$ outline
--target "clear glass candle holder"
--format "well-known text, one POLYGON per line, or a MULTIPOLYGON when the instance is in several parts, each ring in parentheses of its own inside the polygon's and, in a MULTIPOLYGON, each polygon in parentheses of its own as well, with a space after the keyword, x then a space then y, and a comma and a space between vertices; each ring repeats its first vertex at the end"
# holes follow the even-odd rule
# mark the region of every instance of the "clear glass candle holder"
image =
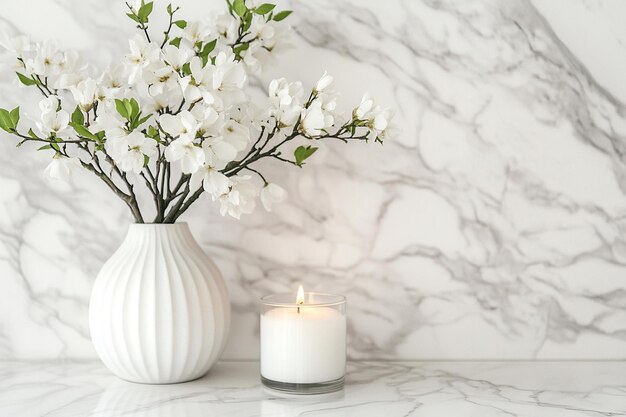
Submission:
POLYGON ((342 390, 344 383, 346 360, 346 300, 344 296, 322 293, 309 292, 296 294, 278 294, 262 297, 261 302, 260 322, 261 372, 262 383, 269 388, 291 394, 319 394, 342 390))

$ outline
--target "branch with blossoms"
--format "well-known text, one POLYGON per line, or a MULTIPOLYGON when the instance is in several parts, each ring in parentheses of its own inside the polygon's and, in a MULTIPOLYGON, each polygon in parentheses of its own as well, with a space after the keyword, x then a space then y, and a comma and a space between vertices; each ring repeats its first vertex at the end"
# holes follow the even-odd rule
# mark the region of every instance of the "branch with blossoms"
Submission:
POLYGON ((289 28, 283 21, 292 11, 277 11, 274 4, 227 0, 227 13, 214 15, 206 22, 178 19, 178 7, 167 6, 168 25, 157 37, 150 22, 154 3, 137 0, 128 3, 128 17, 136 24, 139 34, 129 40, 129 50, 120 63, 101 72, 83 63, 77 53, 61 51, 51 42, 32 43, 24 37, 13 38, 6 46, 14 55, 18 80, 42 95, 38 115, 28 127, 20 119, 20 108, 0 110, 0 128, 19 138, 18 146, 28 143, 39 144, 39 150, 52 152, 52 159, 45 171, 50 178, 65 180, 78 168, 82 167, 93 173, 127 205, 137 223, 144 223, 147 217, 137 187, 146 188, 153 199, 154 223, 174 223, 204 192, 220 204, 220 213, 237 218, 254 210, 258 198, 267 210, 285 198, 286 192, 280 185, 269 181, 259 165, 262 159, 302 167, 317 150, 316 142, 322 140, 382 142, 389 132, 390 111, 377 106, 367 94, 346 118, 337 109, 337 94, 332 90, 333 78, 325 73, 306 95, 302 83, 276 79, 270 83, 267 98, 261 103, 254 103, 246 92, 249 74, 257 71, 286 45, 289 28))

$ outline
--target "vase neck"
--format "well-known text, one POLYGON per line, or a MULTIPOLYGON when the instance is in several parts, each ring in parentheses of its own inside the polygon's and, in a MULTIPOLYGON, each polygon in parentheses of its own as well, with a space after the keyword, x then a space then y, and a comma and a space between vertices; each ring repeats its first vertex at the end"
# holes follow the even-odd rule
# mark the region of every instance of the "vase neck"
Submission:
POLYGON ((125 239, 124 244, 139 245, 174 245, 178 246, 179 244, 190 245, 195 248, 200 249, 200 248, 190 231, 189 227, 187 223, 164 224, 158 224, 154 223, 144 224, 135 223, 130 225, 125 239))

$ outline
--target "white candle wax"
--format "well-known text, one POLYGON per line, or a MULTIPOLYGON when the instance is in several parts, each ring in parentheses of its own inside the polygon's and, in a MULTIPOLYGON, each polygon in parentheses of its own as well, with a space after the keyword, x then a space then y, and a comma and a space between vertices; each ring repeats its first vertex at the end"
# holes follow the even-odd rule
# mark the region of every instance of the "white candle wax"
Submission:
POLYGON ((261 315, 261 375, 270 380, 288 383, 317 383, 333 381, 344 376, 346 357, 346 317, 335 309, 327 307, 303 306, 299 308, 280 307, 272 308, 261 315))

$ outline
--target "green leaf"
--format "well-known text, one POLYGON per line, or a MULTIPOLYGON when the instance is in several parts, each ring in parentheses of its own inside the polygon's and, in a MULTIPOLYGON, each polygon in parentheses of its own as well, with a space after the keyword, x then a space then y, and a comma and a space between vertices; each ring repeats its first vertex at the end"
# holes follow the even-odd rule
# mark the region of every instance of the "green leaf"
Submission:
POLYGON ((133 13, 126 13, 126 15, 134 21, 138 23, 141 23, 138 17, 133 13))
POLYGON ((75 110, 72 114, 71 117, 71 121, 76 124, 83 125, 84 123, 84 116, 79 106, 76 106, 75 110))
POLYGON ((169 44, 174 46, 178 48, 180 47, 180 43, 182 39, 181 37, 177 37, 173 39, 169 42, 169 44))
POLYGON ((273 19, 275 21, 281 21, 290 15, 293 12, 290 10, 284 10, 286 11, 282 11, 276 14, 273 19))
POLYGON ((234 0, 233 5, 233 9, 236 14, 241 17, 245 17, 244 16, 248 10, 245 4, 244 0, 234 0))
POLYGON ((158 131, 155 127, 151 126, 149 126, 147 130, 146 135, 151 138, 155 138, 157 137, 159 132, 158 131))
POLYGON ((248 31, 250 29, 252 22, 253 15, 251 14, 247 14, 244 19, 244 24, 243 28, 242 28, 244 32, 248 31))
POLYGON ((199 55, 202 57, 208 57, 209 53, 213 51, 216 45, 217 39, 214 40, 205 44, 202 50, 199 55))
POLYGON ((27 86, 37 85, 38 83, 35 79, 27 77, 27 76, 18 72, 16 72, 17 76, 21 83, 27 86))
POLYGON ((128 120, 129 118, 129 114, 125 105, 124 101, 123 101, 119 99, 115 99, 115 101, 116 109, 121 116, 128 120))
POLYGON ((132 97, 129 101, 130 109, 129 113, 130 119, 134 119, 133 120, 137 118, 139 114, 139 106, 137 101, 133 98, 132 97))
POLYGON ((294 151, 294 155, 296 160, 296 164, 299 166, 302 166, 305 160, 311 156, 316 152, 318 148, 309 145, 307 146, 300 146, 294 151))
POLYGON ((143 23, 147 22, 148 18, 151 13, 153 9, 153 2, 149 2, 141 6, 138 12, 137 13, 139 20, 143 23))
POLYGON ((28 131, 28 135, 32 138, 36 139, 40 139, 34 132, 31 127, 28 131))
POLYGON ((133 112, 133 107, 131 103, 128 99, 124 99, 123 102, 128 117, 129 122, 132 118, 133 112))
POLYGON ((170 15, 172 15, 173 14, 172 9, 172 5, 170 2, 166 8, 167 13, 170 15))
POLYGON ((190 64, 189 63, 185 63, 182 68, 183 74, 186 76, 191 74, 190 64))
POLYGON ((16 130, 20 117, 19 108, 19 106, 15 108, 10 112, 10 118, 14 129, 16 130))
POLYGON ((82 125, 74 123, 75 122, 70 122, 69 125, 75 130, 77 134, 81 136, 89 139, 96 140, 98 139, 96 135, 92 134, 89 130, 82 125))
POLYGON ((45 145, 44 145, 37 149, 38 151, 41 150, 52 149, 52 146, 49 144, 45 145))
POLYGON ((185 29, 187 25, 187 22, 184 20, 177 20, 172 23, 181 29, 185 29))
POLYGON ((149 119, 152 115, 153 114, 148 114, 150 115, 145 116, 137 121, 137 126, 139 126, 141 125, 149 119))
POLYGON ((10 113, 10 112, 5 109, 0 109, 0 128, 10 133, 14 133, 14 128, 10 113))
POLYGON ((264 15, 272 11, 276 5, 268 3, 264 3, 254 9, 254 12, 259 15, 264 15))
POLYGON ((244 43, 239 45, 233 49, 234 52, 236 57, 239 59, 241 58, 241 52, 248 49, 249 48, 249 44, 248 43, 244 43))
POLYGON ((143 165, 144 167, 148 166, 150 159, 147 155, 144 154, 144 165, 143 165))

